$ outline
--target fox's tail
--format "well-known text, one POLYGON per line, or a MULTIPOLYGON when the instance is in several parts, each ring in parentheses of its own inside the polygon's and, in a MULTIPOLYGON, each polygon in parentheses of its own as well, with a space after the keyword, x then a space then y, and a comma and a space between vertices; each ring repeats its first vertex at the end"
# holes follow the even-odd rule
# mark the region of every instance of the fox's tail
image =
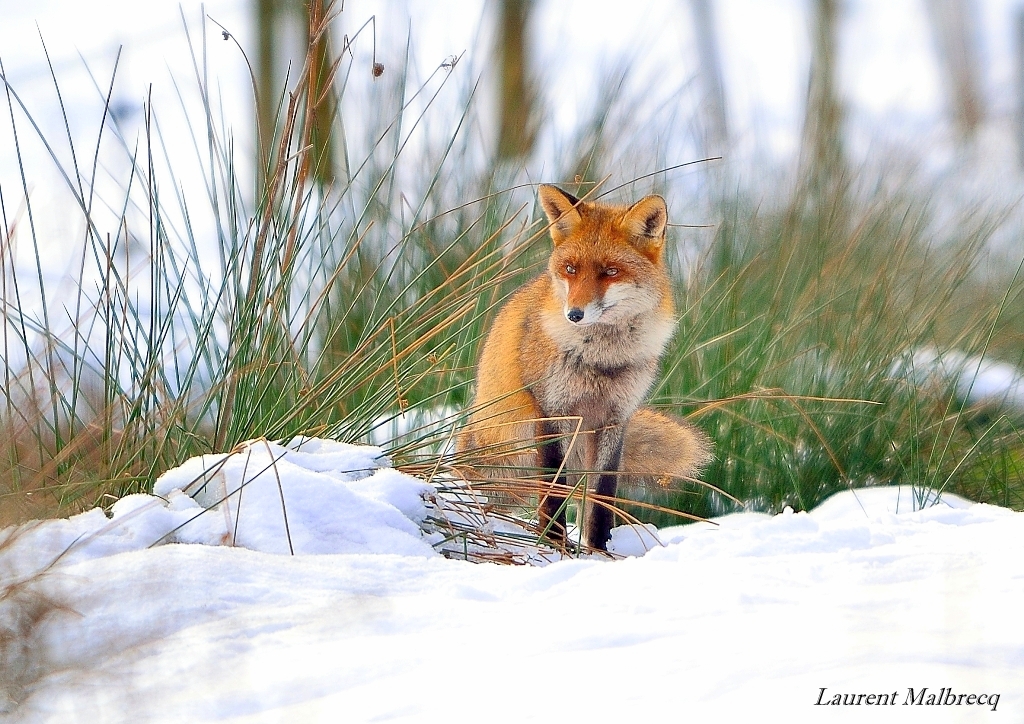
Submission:
MULTIPOLYGON (((648 485, 655 483, 666 485, 675 480, 697 477, 713 458, 712 443, 703 432, 680 418, 644 407, 636 411, 626 424, 620 468, 622 475, 619 481, 626 484, 648 485)), ((534 435, 535 421, 503 422, 474 429, 471 425, 458 432, 456 450, 463 453, 479 450, 478 459, 465 462, 463 474, 467 477, 480 476, 496 479, 530 474, 522 471, 536 470, 540 464, 534 435)), ((582 466, 582 460, 576 460, 567 469, 582 466)))
POLYGON ((621 469, 628 476, 623 482, 638 484, 658 482, 664 485, 674 478, 691 478, 699 474, 705 466, 713 460, 712 443, 702 431, 677 417, 647 408, 639 408, 627 423, 624 442, 621 469))

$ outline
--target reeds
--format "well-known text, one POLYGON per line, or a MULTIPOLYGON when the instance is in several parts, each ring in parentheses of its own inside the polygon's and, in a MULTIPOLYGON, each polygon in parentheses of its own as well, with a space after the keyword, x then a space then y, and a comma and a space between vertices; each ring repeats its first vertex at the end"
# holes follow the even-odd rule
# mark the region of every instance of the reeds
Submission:
MULTIPOLYGON (((32 245, 41 270, 40 239, 26 222, 35 202, 19 189, 2 189, 3 235, 0 242, 3 408, 0 412, 0 523, 75 511, 148 488, 159 473, 194 455, 230 449, 244 439, 321 435, 353 441, 382 440, 398 467, 434 480, 457 504, 522 527, 546 481, 538 471, 521 471, 500 485, 466 473, 474 461, 450 452, 472 380, 477 349, 501 301, 539 270, 547 249, 546 232, 533 203, 528 161, 497 160, 476 133, 478 89, 470 64, 443 62, 415 89, 407 65, 379 75, 356 50, 367 40, 357 33, 329 69, 307 62, 276 99, 278 112, 269 147, 242 153, 220 118, 203 63, 203 44, 221 32, 206 26, 190 36, 197 71, 192 83, 201 111, 187 117, 204 177, 202 198, 184 193, 174 171, 181 149, 164 147, 160 110, 147 103, 137 140, 106 123, 92 155, 117 154, 129 164, 115 197, 74 154, 69 165, 58 162, 84 229, 72 305, 31 307, 21 302, 28 286, 47 294, 42 272, 30 278, 15 270, 13 247, 32 245), (335 97, 331 126, 338 158, 333 185, 322 185, 313 136, 324 122, 310 87, 328 87, 335 97), (357 76, 375 80, 359 97, 351 97, 357 76)), ((955 491, 1016 508, 1024 505, 1020 473, 1022 445, 1013 416, 967 408, 951 381, 912 368, 914 350, 936 348, 979 354, 1020 348, 1009 312, 1019 304, 1019 279, 1007 279, 995 293, 976 267, 996 219, 977 219, 937 243, 927 236, 931 217, 927 197, 853 190, 813 209, 775 197, 777 211, 760 211, 747 192, 716 199, 719 224, 696 264, 676 263, 679 326, 652 400, 694 419, 716 442, 716 460, 704 476, 710 487, 691 481, 626 491, 638 505, 608 499, 626 519, 674 521, 747 507, 770 511, 811 508, 832 493, 852 486, 898 483, 955 491)), ((614 123, 583 127, 588 168, 614 168, 614 149, 636 141, 617 137, 614 123)), ((597 194, 624 181, 639 191, 662 190, 668 174, 638 173, 608 181, 597 194)), ((36 133, 13 88, 3 83, 15 131, 36 133)), ((486 550, 478 525, 450 536, 486 550)), ((621 94, 608 93, 593 117, 610 118, 621 94)), ((75 148, 68 136, 43 142, 75 148)))

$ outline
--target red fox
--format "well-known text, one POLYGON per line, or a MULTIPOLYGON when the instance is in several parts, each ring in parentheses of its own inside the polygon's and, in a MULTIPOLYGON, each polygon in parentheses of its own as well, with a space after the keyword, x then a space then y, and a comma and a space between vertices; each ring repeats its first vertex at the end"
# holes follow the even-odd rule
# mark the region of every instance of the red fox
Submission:
MULTIPOLYGON (((538 198, 548 218, 554 247, 547 271, 513 296, 499 312, 487 337, 478 363, 476 393, 469 420, 458 439, 459 450, 484 450, 492 477, 516 477, 515 468, 542 468, 551 476, 562 470, 556 483, 563 486, 579 479, 572 471, 596 471, 597 483, 588 494, 615 496, 619 472, 630 477, 690 477, 711 459, 709 440, 702 432, 679 419, 640 407, 657 373, 659 360, 675 328, 670 278, 663 259, 668 207, 661 196, 648 196, 629 207, 584 202, 552 185, 541 185, 538 198)), ((614 519, 611 510, 591 500, 584 514, 585 543, 592 548, 605 551, 614 519)), ((565 543, 565 489, 540 496, 539 521, 554 541, 565 543)))

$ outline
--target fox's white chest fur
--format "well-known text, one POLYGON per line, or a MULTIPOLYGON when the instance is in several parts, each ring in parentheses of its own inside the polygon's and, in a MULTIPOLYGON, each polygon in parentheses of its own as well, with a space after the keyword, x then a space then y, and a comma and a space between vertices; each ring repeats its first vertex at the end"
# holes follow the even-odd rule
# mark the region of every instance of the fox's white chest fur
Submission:
POLYGON ((544 414, 550 416, 578 416, 583 418, 583 430, 624 423, 643 401, 657 373, 659 359, 672 335, 674 324, 671 316, 654 310, 617 324, 595 324, 581 327, 570 323, 561 315, 552 314, 545 317, 542 327, 559 352, 549 367, 545 376, 530 386, 544 414))

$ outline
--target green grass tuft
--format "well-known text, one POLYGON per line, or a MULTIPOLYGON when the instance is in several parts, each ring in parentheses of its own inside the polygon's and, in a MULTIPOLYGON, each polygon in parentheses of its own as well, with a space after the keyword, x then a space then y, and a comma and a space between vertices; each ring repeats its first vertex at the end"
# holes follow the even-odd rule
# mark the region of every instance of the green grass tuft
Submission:
MULTIPOLYGON (((549 246, 534 200, 532 179, 529 164, 495 160, 480 136, 479 90, 467 63, 439 67, 415 88, 408 68, 390 69, 363 95, 352 97, 353 74, 365 72, 348 53, 334 70, 336 180, 328 189, 318 185, 307 68, 299 71, 290 94, 281 93, 272 147, 241 153, 220 117, 200 60, 191 92, 202 112, 186 110, 204 193, 186 193, 174 170, 182 151, 164 147, 160 110, 147 103, 140 138, 128 141, 106 119, 93 150, 75 153, 71 138, 46 139, 5 81, 12 133, 34 135, 50 148, 84 230, 72 302, 53 303, 42 274, 44 242, 30 223, 36 204, 26 188, 1 189, 0 314, 3 393, 0 405, 0 524, 77 511, 128 493, 150 490, 156 475, 194 455, 229 448, 246 439, 320 435, 360 442, 383 437, 398 466, 430 477, 451 470, 459 461, 445 455, 470 392, 477 350, 502 300, 541 269, 549 246), (102 156, 128 161, 114 193, 76 159, 102 156), (34 248, 37 274, 15 272, 14 248, 34 248), (49 293, 41 308, 25 300, 49 293)), ((885 192, 878 187, 809 208, 802 193, 761 192, 771 204, 743 192, 714 199, 718 224, 695 264, 682 263, 696 248, 676 232, 679 323, 653 403, 689 416, 715 440, 717 457, 704 479, 727 494, 696 484, 628 490, 640 506, 628 509, 641 520, 676 522, 667 508, 707 517, 735 509, 731 495, 757 510, 808 509, 849 486, 901 483, 950 491, 1016 508, 1023 508, 1021 421, 1000 409, 971 410, 954 394, 955 382, 913 367, 914 352, 931 349, 1022 358, 1021 280, 984 273, 984 244, 1000 219, 968 216, 944 238, 934 238, 933 214, 919 191, 885 192)), ((597 190, 619 200, 672 186, 672 176, 653 167, 637 172, 614 150, 628 148, 632 159, 661 159, 662 148, 639 149, 629 125, 608 120, 633 117, 619 92, 600 100, 565 166, 580 172, 570 190, 593 189, 595 169, 612 169, 597 190)), ((501 491, 519 512, 529 512, 536 479, 522 489, 501 491)), ((702 225, 715 219, 691 218, 672 208, 673 219, 702 225)), ((205 27, 196 44, 218 31, 205 27)))

